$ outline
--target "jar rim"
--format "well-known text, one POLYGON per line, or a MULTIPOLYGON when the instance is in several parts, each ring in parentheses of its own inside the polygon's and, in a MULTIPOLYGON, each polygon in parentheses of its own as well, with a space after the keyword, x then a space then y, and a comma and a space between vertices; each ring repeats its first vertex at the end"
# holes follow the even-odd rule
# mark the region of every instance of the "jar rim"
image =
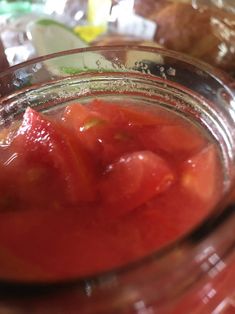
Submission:
MULTIPOLYGON (((231 85, 229 84, 234 84, 234 79, 230 75, 223 71, 205 62, 193 57, 183 53, 164 48, 147 46, 133 45, 127 44, 129 45, 123 45, 101 46, 96 46, 72 49, 53 53, 37 57, 12 66, 0 73, 0 78, 6 76, 4 75, 9 74, 14 71, 33 64, 55 58, 65 56, 76 54, 89 52, 108 51, 124 51, 133 50, 140 51, 148 53, 159 53, 167 57, 170 57, 180 61, 183 61, 189 64, 193 65, 199 69, 204 71, 208 74, 215 79, 225 87, 231 85)), ((233 91, 233 88, 230 89, 233 91)))

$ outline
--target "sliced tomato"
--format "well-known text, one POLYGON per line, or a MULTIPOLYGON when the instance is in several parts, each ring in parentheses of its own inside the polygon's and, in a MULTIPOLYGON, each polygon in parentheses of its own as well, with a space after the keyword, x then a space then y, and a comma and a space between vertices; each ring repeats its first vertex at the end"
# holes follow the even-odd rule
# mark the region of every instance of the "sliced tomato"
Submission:
POLYGON ((137 106, 130 102, 128 105, 122 105, 108 102, 97 99, 95 99, 87 106, 92 110, 101 114, 105 118, 112 122, 112 123, 116 123, 120 125, 125 124, 125 125, 138 126, 162 125, 169 123, 169 118, 166 114, 161 111, 157 111, 150 107, 142 109, 141 106, 137 106))
POLYGON ((101 145, 103 141, 111 138, 112 134, 112 129, 110 123, 104 118, 100 114, 93 112, 85 106, 78 103, 71 105, 67 106, 63 114, 62 120, 65 125, 75 131, 76 135, 86 148, 93 153, 99 154, 101 149, 101 145))
MULTIPOLYGON (((139 148, 139 143, 134 135, 134 131, 132 126, 125 125, 121 126, 111 121, 107 116, 103 116, 101 112, 96 112, 92 110, 88 106, 84 106, 80 104, 74 104, 66 107, 62 119, 64 124, 75 131, 76 135, 86 148, 99 160, 104 164, 109 163, 120 157, 123 153, 132 152, 139 148)), ((105 104, 100 105, 105 107, 105 104)))
POLYGON ((155 196, 165 191, 170 187, 174 180, 174 175, 166 161, 159 156, 149 151, 140 151, 138 152, 130 153, 124 155, 114 163, 108 166, 100 185, 100 189, 103 201, 110 212, 111 216, 118 216, 128 212, 143 204, 155 196))
POLYGON ((190 154, 200 150, 205 146, 206 140, 204 136, 201 136, 200 131, 193 126, 189 128, 189 124, 183 121, 174 115, 170 116, 166 112, 149 110, 149 111, 141 110, 141 107, 137 107, 132 105, 124 106, 113 103, 104 102, 100 100, 95 100, 90 103, 88 107, 97 112, 109 121, 117 125, 120 129, 124 126, 128 126, 135 129, 135 135, 138 137, 139 145, 142 145, 143 149, 150 150, 157 152, 160 150, 175 154, 181 152, 190 154))
POLYGON ((221 176, 219 169, 219 163, 217 154, 215 146, 212 144, 202 150, 198 153, 192 156, 183 162, 182 169, 181 183, 183 188, 196 197, 205 202, 216 201, 217 197, 221 194, 222 188, 221 184, 219 179, 221 176))
POLYGON ((125 128, 121 128, 123 129, 117 128, 112 130, 112 138, 108 140, 102 142, 102 161, 104 165, 110 164, 110 163, 114 162, 124 154, 131 153, 139 150, 142 149, 138 140, 136 136, 135 137, 135 132, 131 127, 127 127, 125 128))
POLYGON ((81 131, 86 130, 96 125, 99 125, 106 121, 103 116, 95 112, 91 111, 88 107, 88 106, 80 104, 81 103, 73 103, 75 104, 71 104, 66 107, 63 114, 62 119, 66 124, 71 123, 73 127, 74 128, 81 131))
POLYGON ((173 125, 166 125, 160 128, 158 135, 158 137, 159 145, 164 149, 170 152, 185 151, 189 152, 191 151, 195 151, 200 149, 205 145, 206 141, 204 137, 200 136, 199 135, 199 131, 197 132, 194 128, 190 128, 188 124, 186 125, 188 126, 184 125, 181 121, 181 124, 173 125))
POLYGON ((18 155, 16 159, 11 164, 11 169, 14 168, 18 174, 15 178, 19 178, 21 199, 31 199, 33 202, 48 201, 50 206, 57 205, 60 200, 71 203, 75 203, 83 201, 91 201, 95 198, 94 183, 94 169, 88 154, 72 133, 58 124, 47 119, 46 117, 32 109, 28 108, 24 114, 23 121, 12 144, 13 149, 18 155))
POLYGON ((151 126, 143 127, 138 134, 140 141, 145 148, 153 151, 157 151, 161 150, 174 155, 176 158, 178 153, 184 153, 182 154, 179 155, 184 157, 184 154, 191 154, 200 151, 206 144, 206 139, 198 134, 201 134, 194 129, 190 128, 181 122, 181 124, 177 124, 158 126, 151 126))

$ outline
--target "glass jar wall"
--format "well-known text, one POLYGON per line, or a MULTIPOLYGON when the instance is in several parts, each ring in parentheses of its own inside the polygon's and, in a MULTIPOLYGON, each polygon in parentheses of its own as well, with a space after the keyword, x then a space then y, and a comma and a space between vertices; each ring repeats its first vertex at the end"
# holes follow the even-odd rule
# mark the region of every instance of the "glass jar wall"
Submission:
MULTIPOLYGON (((234 112, 235 96, 231 80, 223 74, 207 65, 178 54, 160 49, 137 47, 117 47, 103 47, 68 51, 37 59, 12 68, 0 75, 1 96, 0 121, 2 131, 17 120, 22 120, 22 115, 28 107, 45 114, 49 113, 62 104, 77 101, 85 103, 95 98, 109 100, 143 102, 150 107, 160 107, 185 118, 202 129, 216 146, 220 157, 222 175, 221 189, 215 197, 216 203, 205 215, 203 220, 197 221, 192 228, 164 247, 138 259, 115 269, 85 276, 51 279, 32 275, 31 279, 23 280, 28 270, 16 256, 2 243, 6 240, 0 237, 0 264, 4 262, 4 256, 10 259, 12 274, 16 274, 16 269, 21 269, 21 276, 1 276, 1 286, 0 309, 3 313, 11 311, 15 313, 126 313, 209 313, 228 313, 234 309, 234 281, 235 273, 234 262, 235 222, 232 191, 235 171, 234 164, 234 112)), ((1 211, 0 216, 4 219, 9 213, 1 211)), ((193 213, 193 205, 188 210, 193 213)), ((42 259, 47 259, 47 253, 42 259)), ((35 252, 41 248, 37 246, 35 252)), ((8 236, 14 238, 14 234, 8 236)))

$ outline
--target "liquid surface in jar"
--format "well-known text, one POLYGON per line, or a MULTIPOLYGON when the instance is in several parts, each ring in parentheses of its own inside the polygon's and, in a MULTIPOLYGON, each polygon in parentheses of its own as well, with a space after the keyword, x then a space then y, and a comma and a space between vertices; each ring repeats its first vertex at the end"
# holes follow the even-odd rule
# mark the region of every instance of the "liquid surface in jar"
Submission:
POLYGON ((137 106, 133 103, 113 102, 96 99, 84 105, 75 102, 47 115, 29 108, 25 111, 22 121, 17 121, 1 131, 0 136, 0 278, 11 280, 38 281, 46 281, 88 276, 125 265, 151 253, 176 240, 198 224, 210 211, 219 199, 222 188, 222 174, 219 156, 215 145, 204 133, 191 123, 177 114, 161 108, 152 108, 146 105, 137 106))

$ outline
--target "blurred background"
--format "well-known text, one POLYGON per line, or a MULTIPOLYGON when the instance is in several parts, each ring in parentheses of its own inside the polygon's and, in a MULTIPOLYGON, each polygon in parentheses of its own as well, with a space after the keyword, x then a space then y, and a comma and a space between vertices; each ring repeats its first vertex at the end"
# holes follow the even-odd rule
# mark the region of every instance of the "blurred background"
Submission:
POLYGON ((0 0, 0 71, 17 64, 36 57, 59 51, 96 45, 133 44, 153 46, 158 46, 185 53, 208 63, 225 71, 231 75, 235 75, 235 0, 33 0, 0 0))

